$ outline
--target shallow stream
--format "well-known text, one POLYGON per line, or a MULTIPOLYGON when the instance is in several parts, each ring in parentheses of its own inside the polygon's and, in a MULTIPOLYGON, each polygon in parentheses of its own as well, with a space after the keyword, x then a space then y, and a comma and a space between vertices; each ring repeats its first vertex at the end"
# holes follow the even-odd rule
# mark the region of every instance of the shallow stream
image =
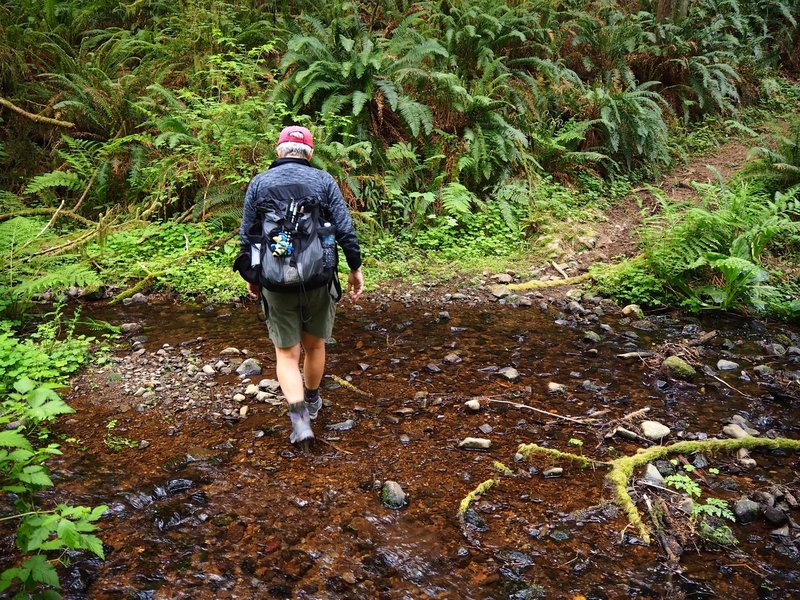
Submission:
MULTIPOLYGON (((232 398, 247 387, 234 372, 183 382, 187 366, 231 362, 221 351, 234 346, 261 360, 265 372, 252 381, 274 377, 272 353, 255 306, 207 308, 167 304, 83 307, 85 315, 115 323, 140 322, 145 326, 139 345, 127 338, 112 362, 80 377, 68 398, 77 412, 58 427, 77 442, 64 444, 64 456, 49 464, 57 477, 55 498, 85 505, 109 504, 100 532, 108 555, 104 563, 78 556, 66 575, 66 598, 297 598, 312 599, 513 598, 784 598, 800 589, 796 528, 792 543, 778 543, 765 521, 733 526, 740 543, 734 550, 703 547, 685 552, 676 568, 669 565, 657 541, 646 547, 610 500, 602 469, 581 469, 565 461, 515 457, 519 443, 534 443, 603 459, 633 452, 643 444, 618 438, 604 439, 602 424, 648 406, 648 416, 673 430, 668 441, 718 436, 727 420, 737 414, 747 418, 764 434, 800 438, 800 405, 752 368, 767 363, 780 375, 800 370, 800 356, 771 356, 767 346, 779 339, 798 346, 796 331, 746 320, 719 321, 655 315, 638 324, 593 301, 583 302, 590 317, 561 312, 566 303, 514 308, 495 303, 438 300, 425 304, 365 300, 360 307, 342 303, 326 372, 350 383, 355 389, 327 376, 323 391, 325 406, 314 426, 319 442, 306 454, 288 444, 289 422, 282 405, 232 398), (656 350, 690 341, 714 329, 719 335, 691 351, 712 370, 686 383, 658 372, 656 363, 616 356, 624 352, 656 350), (482 482, 495 477, 501 482, 474 502, 463 526, 456 515, 462 498, 482 482), (383 506, 380 495, 382 482, 397 481, 409 497, 401 511, 383 506), (493 442, 488 451, 461 450, 457 444, 466 437, 482 437, 493 442), (720 372, 716 366, 721 357, 739 362, 740 370, 720 372), (565 469, 560 477, 544 477, 542 472, 557 465, 565 469), (481 410, 469 411, 464 401, 481 396, 481 410), (498 401, 526 404, 553 413, 548 415, 498 401), (550 382, 564 384, 564 394, 549 393, 550 382), (504 367, 515 367, 518 379, 498 374, 504 367), (603 337, 596 343, 582 337, 590 329, 603 337), (494 461, 502 462, 513 474, 499 474, 494 461), (330 429, 351 419, 353 428, 330 429), (578 421, 596 414, 591 424, 578 421)), ((731 457, 709 457, 716 474, 705 473, 705 493, 727 499, 777 483, 797 486, 798 457, 752 453, 758 466, 745 470, 731 457)), ((648 492, 635 484, 636 495, 648 492)))

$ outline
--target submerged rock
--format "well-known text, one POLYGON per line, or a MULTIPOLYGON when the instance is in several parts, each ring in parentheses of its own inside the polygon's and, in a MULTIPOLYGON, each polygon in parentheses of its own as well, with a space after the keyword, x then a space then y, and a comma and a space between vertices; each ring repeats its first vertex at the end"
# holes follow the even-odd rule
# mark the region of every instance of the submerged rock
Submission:
POLYGON ((721 371, 731 371, 736 370, 740 368, 739 364, 735 362, 723 359, 719 359, 717 363, 717 369, 721 371))
POLYGON ((723 427, 723 433, 729 437, 735 439, 742 439, 750 436, 739 424, 733 423, 727 425, 723 427))
POLYGON ((746 497, 741 498, 734 504, 733 509, 734 514, 738 523, 745 524, 755 521, 759 514, 760 510, 760 505, 746 497))

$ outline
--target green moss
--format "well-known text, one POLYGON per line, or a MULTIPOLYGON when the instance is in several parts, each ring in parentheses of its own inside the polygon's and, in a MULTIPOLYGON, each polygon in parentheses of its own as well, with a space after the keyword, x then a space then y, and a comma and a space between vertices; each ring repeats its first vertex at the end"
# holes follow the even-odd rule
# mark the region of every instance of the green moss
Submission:
POLYGON ((499 483, 499 480, 494 479, 490 479, 481 483, 473 490, 461 501, 458 512, 460 516, 466 512, 471 502, 483 494, 495 485, 499 483))
POLYGON ((684 360, 676 356, 669 356, 661 365, 677 376, 684 378, 690 378, 696 375, 695 369, 684 360))

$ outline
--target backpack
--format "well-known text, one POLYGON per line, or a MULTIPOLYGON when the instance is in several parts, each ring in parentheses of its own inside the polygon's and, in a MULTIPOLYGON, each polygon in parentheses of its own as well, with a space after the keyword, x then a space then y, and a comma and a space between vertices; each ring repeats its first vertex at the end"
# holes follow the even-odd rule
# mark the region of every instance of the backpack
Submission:
POLYGON ((330 284, 334 278, 338 256, 335 246, 335 227, 324 218, 321 202, 306 185, 299 184, 270 187, 266 196, 258 204, 255 228, 260 228, 260 232, 253 231, 250 239, 260 239, 260 282, 267 290, 281 292, 293 292, 318 288, 330 284))

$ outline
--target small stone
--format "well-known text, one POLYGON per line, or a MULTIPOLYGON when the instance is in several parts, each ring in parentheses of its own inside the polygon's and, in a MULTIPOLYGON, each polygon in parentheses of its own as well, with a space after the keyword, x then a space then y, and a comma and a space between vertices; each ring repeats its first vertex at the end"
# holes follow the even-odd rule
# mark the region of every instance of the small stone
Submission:
POLYGON ((463 360, 458 354, 454 353, 448 353, 443 359, 444 362, 448 364, 460 364, 463 360))
POLYGON ((588 312, 580 303, 573 299, 567 306, 567 312, 572 314, 576 314, 582 316, 586 315, 588 312))
POLYGON ((782 344, 776 343, 773 343, 765 345, 765 350, 770 354, 776 356, 783 356, 787 354, 787 349, 782 344))
POLYGON ((146 304, 148 303, 148 299, 144 294, 140 293, 135 293, 131 298, 132 303, 146 304))
POLYGON ((723 427, 723 433, 730 438, 737 439, 742 439, 750 436, 741 426, 735 423, 731 423, 723 427))
POLYGON ((260 375, 262 372, 262 368, 260 363, 257 359, 253 358, 248 358, 242 362, 236 370, 239 375, 247 377, 247 376, 260 375))
POLYGON ((385 481, 381 489, 381 499, 384 505, 390 508, 397 509, 404 507, 407 503, 407 496, 400 484, 394 481, 385 481))
POLYGON ((441 372, 441 368, 437 365, 434 363, 430 363, 426 365, 425 370, 429 372, 434 374, 439 373, 441 372))
POLYGON ((345 571, 341 576, 342 580, 349 585, 353 585, 357 582, 355 575, 350 571, 345 571))
POLYGON ((135 334, 139 333, 143 330, 143 326, 139 323, 125 323, 120 326, 120 331, 124 334, 135 334))
POLYGON ((207 375, 214 375, 216 372, 214 368, 210 365, 207 364, 202 367, 202 372, 206 374, 207 375))
POLYGON ((438 320, 441 321, 449 321, 451 318, 450 313, 447 311, 440 311, 438 314, 438 320))
POLYGON ((478 428, 480 432, 486 435, 490 434, 493 430, 492 426, 488 424, 483 424, 478 428))
POLYGON ((248 405, 244 405, 240 407, 239 412, 239 417, 241 418, 245 418, 247 414, 249 409, 248 405))
POLYGON ((470 449, 479 449, 484 450, 490 448, 492 444, 491 440, 483 438, 466 437, 458 445, 459 448, 470 449))
POLYGON ((237 356, 241 354, 240 350, 234 347, 227 347, 220 352, 220 355, 232 355, 237 356))
POLYGON ((775 507, 765 506, 761 506, 762 512, 767 521, 778 527, 782 526, 788 523, 789 519, 785 512, 775 507))
POLYGON ((510 381, 514 381, 520 377, 519 372, 515 368, 508 366, 510 367, 505 367, 501 369, 496 374, 510 381))
POLYGON ((553 394, 564 394, 566 391, 566 386, 562 384, 555 382, 548 382, 548 393, 553 394))
POLYGON ((471 399, 467 401, 466 400, 465 405, 469 410, 477 412, 481 409, 481 404, 479 400, 475 399, 471 399))
POLYGON ((245 397, 246 396, 254 396, 258 394, 260 390, 258 385, 254 384, 249 384, 246 388, 244 392, 245 397))
POLYGON ((626 439, 633 440, 637 440, 639 436, 634 432, 622 427, 617 427, 615 433, 626 439))
POLYGON ((696 375, 695 369, 684 360, 676 356, 669 356, 662 364, 662 369, 664 369, 676 376, 683 378, 690 378, 696 375))
POLYGON ((653 441, 659 442, 670 434, 670 429, 664 425, 656 421, 647 420, 640 423, 640 426, 643 432, 644 437, 653 441))
POLYGON ((238 393, 240 394, 235 394, 233 397, 233 401, 238 402, 242 402, 246 400, 246 396, 244 394, 238 393))
POLYGON ((731 419, 731 423, 739 425, 746 433, 752 436, 759 436, 760 432, 754 428, 753 424, 741 415, 735 414, 731 419))
POLYGON ((731 371, 736 370, 740 368, 739 364, 735 362, 723 359, 719 359, 717 363, 717 369, 721 371, 731 371))
POLYGON ((513 282, 513 278, 510 274, 506 273, 503 273, 499 274, 494 277, 497 282, 501 284, 509 284, 513 282))
POLYGON ((326 429, 333 431, 343 432, 352 429, 355 425, 355 421, 348 419, 342 422, 331 424, 326 425, 326 429))
POLYGON ((277 392, 280 386, 279 382, 274 379, 262 379, 258 384, 259 388, 269 391, 273 392, 277 392))
POLYGON ((648 320, 644 319, 639 319, 631 322, 631 327, 643 331, 654 331, 658 328, 655 324, 648 320))
POLYGON ((542 475, 546 478, 552 478, 561 477, 563 474, 563 468, 559 467, 553 467, 542 472, 542 475))

